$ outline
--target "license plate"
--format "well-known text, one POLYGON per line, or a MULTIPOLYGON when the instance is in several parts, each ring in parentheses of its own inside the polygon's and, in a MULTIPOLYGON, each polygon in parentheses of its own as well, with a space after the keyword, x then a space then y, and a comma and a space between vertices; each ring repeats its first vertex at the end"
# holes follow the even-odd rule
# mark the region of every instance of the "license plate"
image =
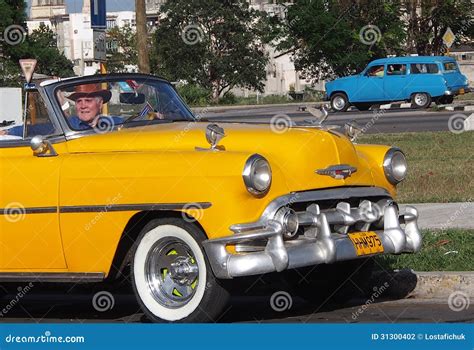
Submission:
POLYGON ((464 94, 465 92, 464 88, 461 88, 458 93, 460 94, 464 94))
POLYGON ((369 255, 379 253, 384 253, 384 248, 378 234, 372 231, 368 232, 362 232, 352 233, 348 234, 348 235, 352 242, 355 248, 356 252, 358 256, 369 255))

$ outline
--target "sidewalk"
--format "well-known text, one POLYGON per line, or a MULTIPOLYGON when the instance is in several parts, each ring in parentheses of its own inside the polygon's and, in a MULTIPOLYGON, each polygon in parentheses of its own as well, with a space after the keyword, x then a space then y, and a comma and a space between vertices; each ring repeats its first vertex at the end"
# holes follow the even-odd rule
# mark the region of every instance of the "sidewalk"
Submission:
MULTIPOLYGON (((442 229, 451 228, 474 229, 474 202, 467 202, 463 203, 429 203, 407 204, 415 207, 419 212, 419 219, 418 224, 421 229, 442 229)), ((400 207, 401 211, 403 212, 406 205, 401 204, 400 207)))

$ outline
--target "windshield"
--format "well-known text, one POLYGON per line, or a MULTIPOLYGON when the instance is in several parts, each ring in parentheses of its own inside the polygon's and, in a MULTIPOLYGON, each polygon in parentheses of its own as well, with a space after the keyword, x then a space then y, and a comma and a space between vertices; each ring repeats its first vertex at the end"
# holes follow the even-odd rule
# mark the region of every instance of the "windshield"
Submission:
POLYGON ((65 118, 72 130, 103 129, 110 132, 117 126, 133 127, 166 122, 194 120, 193 116, 179 96, 169 83, 159 81, 125 79, 104 82, 76 84, 56 91, 56 97, 62 109, 65 118))

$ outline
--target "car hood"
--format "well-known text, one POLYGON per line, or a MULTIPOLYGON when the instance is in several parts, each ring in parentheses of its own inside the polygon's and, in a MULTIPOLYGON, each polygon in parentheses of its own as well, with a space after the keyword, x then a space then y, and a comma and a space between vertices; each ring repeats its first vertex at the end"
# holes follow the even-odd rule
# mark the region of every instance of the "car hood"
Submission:
MULTIPOLYGON (((280 130, 266 124, 232 123, 218 123, 225 131, 225 136, 218 144, 223 148, 222 153, 243 153, 249 156, 256 153, 260 154, 268 159, 274 171, 285 175, 287 184, 291 190, 297 190, 303 188, 317 188, 323 183, 324 187, 339 186, 348 184, 355 185, 375 185, 372 169, 364 154, 360 152, 346 136, 331 130, 316 128, 297 127, 280 130), (347 179, 334 179, 329 176, 316 174, 317 170, 340 164, 346 164, 357 168, 357 172, 347 179), (311 183, 307 183, 307 178, 311 178, 311 183)), ((100 134, 85 136, 68 142, 68 152, 73 153, 132 152, 169 152, 171 156, 175 156, 179 152, 199 152, 211 154, 206 138, 206 127, 210 124, 206 122, 176 122, 144 127, 128 128, 106 134, 100 134)))

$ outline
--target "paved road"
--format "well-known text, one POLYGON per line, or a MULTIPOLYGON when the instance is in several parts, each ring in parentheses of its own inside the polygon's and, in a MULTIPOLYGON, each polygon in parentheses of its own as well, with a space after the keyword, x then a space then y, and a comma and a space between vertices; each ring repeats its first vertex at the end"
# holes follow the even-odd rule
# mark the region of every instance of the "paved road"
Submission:
MULTIPOLYGON (((331 113, 325 123, 328 124, 342 126, 346 123, 355 120, 361 128, 366 128, 368 133, 387 133, 429 131, 449 131, 448 122, 451 116, 461 113, 467 116, 471 112, 451 112, 443 111, 438 112, 422 110, 406 109, 400 110, 388 110, 359 112, 331 113)), ((268 107, 252 109, 216 110, 211 111, 201 110, 196 110, 196 114, 209 119, 228 122, 242 121, 252 123, 268 123, 274 115, 284 114, 296 121, 302 121, 313 116, 307 112, 300 112, 297 110, 298 106, 286 106, 284 107, 268 107)))
MULTIPOLYGON (((281 311, 277 311, 271 307, 271 300, 272 291, 265 296, 254 296, 234 297, 219 322, 231 323, 235 322, 278 323, 400 323, 411 322, 415 323, 450 322, 474 322, 474 308, 468 308, 457 312, 450 309, 446 300, 417 301, 413 300, 375 300, 365 308, 361 307, 366 303, 367 299, 353 300, 349 303, 343 304, 323 300, 317 304, 310 304, 297 297, 291 297, 291 303, 280 303, 281 311)), ((67 287, 62 290, 55 286, 53 291, 50 287, 36 286, 6 313, 1 315, 0 322, 17 323, 128 323, 149 322, 140 309, 131 293, 113 293, 113 304, 103 301, 99 304, 103 311, 99 311, 93 307, 93 299, 98 290, 92 291, 77 290, 69 291, 67 287)), ((0 298, 1 307, 5 308, 16 296, 13 292, 0 298)))

